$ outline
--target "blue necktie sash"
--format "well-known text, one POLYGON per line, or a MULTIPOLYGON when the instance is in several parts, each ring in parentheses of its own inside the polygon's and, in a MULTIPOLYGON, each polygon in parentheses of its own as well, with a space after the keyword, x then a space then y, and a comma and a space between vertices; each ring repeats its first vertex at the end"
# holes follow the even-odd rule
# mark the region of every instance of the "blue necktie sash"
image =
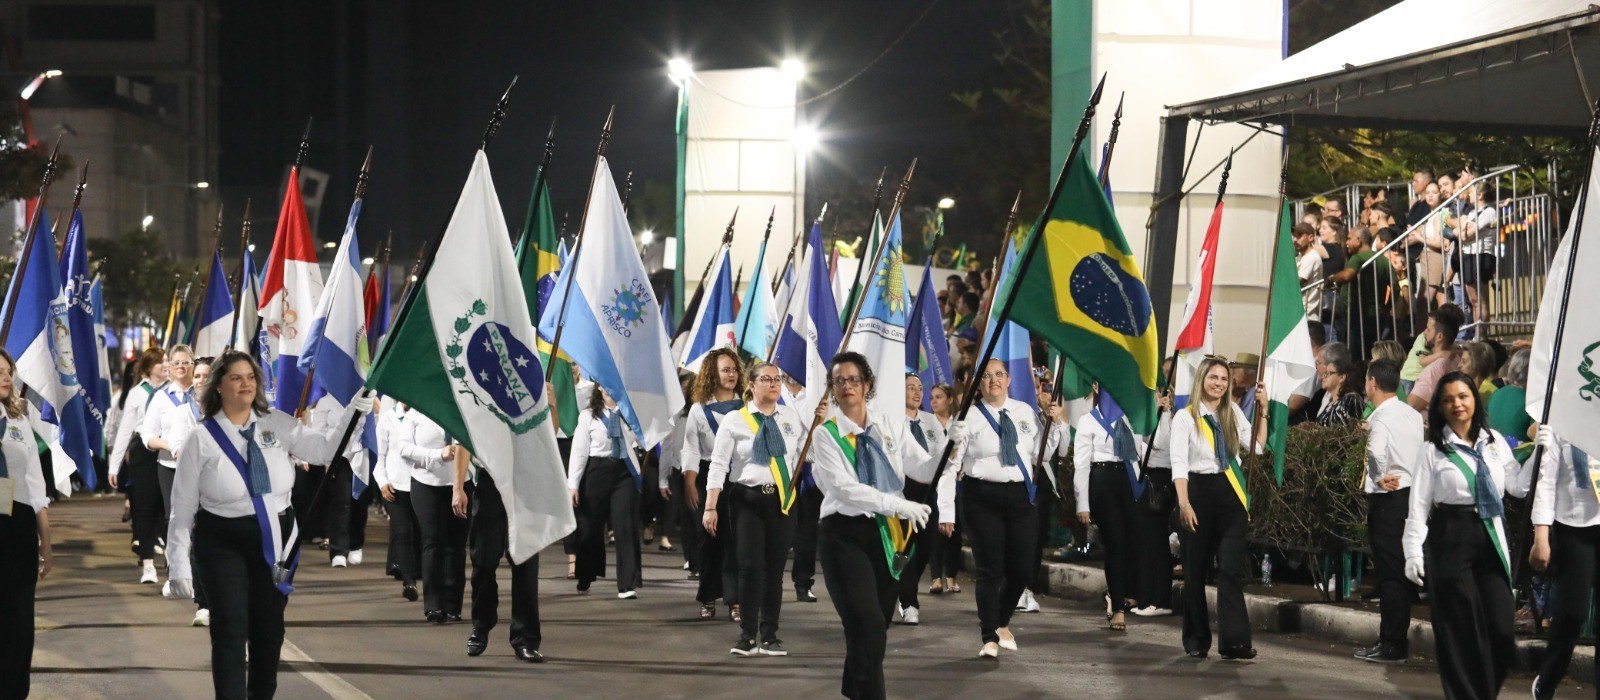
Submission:
POLYGON ((976 406, 998 436, 1000 444, 1002 462, 1016 467, 1022 473, 1024 482, 1031 504, 1036 503, 1036 489, 1030 469, 1021 456, 1018 447, 1018 435, 1016 427, 1012 421, 1007 410, 1001 409, 998 422, 985 404, 978 402, 976 406))
POLYGON ((1126 475, 1129 481, 1134 501, 1141 499, 1145 489, 1145 481, 1137 469, 1138 449, 1131 430, 1121 416, 1110 420, 1099 408, 1092 410, 1093 417, 1113 440, 1113 449, 1119 460, 1124 464, 1126 475))
MULTIPOLYGON (((9 420, 2 414, 0 414, 0 440, 3 440, 8 429, 9 420)), ((9 478, 9 468, 2 454, 0 457, 0 478, 9 478)), ((7 504, 0 504, 1 505, 9 505, 7 504)))
MULTIPOLYGON (((841 435, 835 418, 823 423, 825 429, 838 445, 848 462, 853 465, 859 482, 885 493, 900 495, 904 483, 895 472, 881 443, 871 427, 857 435, 841 435)), ((879 514, 875 518, 891 576, 897 581, 909 563, 914 545, 911 540, 911 531, 900 519, 879 514)))
POLYGON ((702 409, 704 416, 713 435, 719 430, 721 418, 729 412, 737 410, 743 406, 743 402, 737 399, 703 404, 702 409))
POLYGON ((643 478, 635 465, 626 445, 622 416, 618 410, 612 410, 604 419, 610 444, 611 457, 621 461, 627 469, 639 492, 643 493, 643 478))
POLYGON ((1587 454, 1577 446, 1569 443, 1568 447, 1570 451, 1569 457, 1572 462, 1574 475, 1579 489, 1594 493, 1597 499, 1600 500, 1600 482, 1596 481, 1589 467, 1589 459, 1587 454))
POLYGON ((1478 514, 1489 535, 1490 541, 1500 558, 1509 578, 1511 574, 1509 557, 1503 533, 1504 506, 1483 454, 1484 442, 1488 443, 1487 448, 1493 448, 1493 434, 1485 436, 1475 448, 1457 443, 1446 443, 1445 455, 1459 470, 1473 495, 1478 514), (1470 466, 1466 458, 1473 460, 1470 466))
POLYGON ((926 451, 928 448, 928 443, 925 435, 923 426, 920 418, 910 420, 911 433, 916 442, 926 451))
POLYGON ((248 457, 241 455, 213 415, 202 422, 210 435, 228 460, 238 471, 248 490, 260 533, 263 557, 273 575, 274 585, 282 595, 287 596, 293 592, 292 579, 298 560, 298 553, 289 555, 298 536, 298 526, 295 522, 286 540, 280 536, 281 524, 277 514, 268 512, 263 495, 270 492, 270 479, 262 453, 254 438, 255 425, 240 431, 247 444, 248 457), (259 462, 259 475, 255 473, 259 462))

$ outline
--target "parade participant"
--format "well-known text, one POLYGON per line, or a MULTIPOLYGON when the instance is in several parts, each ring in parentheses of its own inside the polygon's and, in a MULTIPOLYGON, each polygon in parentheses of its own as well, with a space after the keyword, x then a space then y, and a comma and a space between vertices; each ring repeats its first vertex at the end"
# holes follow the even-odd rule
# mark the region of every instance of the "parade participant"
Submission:
MULTIPOLYGON (((322 513, 328 548, 330 566, 337 568, 361 564, 363 560, 364 530, 365 516, 358 518, 363 530, 359 544, 354 533, 356 520, 356 501, 352 495, 354 480, 369 481, 367 452, 360 442, 360 434, 351 435, 345 454, 335 458, 333 464, 326 465, 323 471, 327 483, 324 487, 322 513)), ((347 426, 339 420, 344 414, 343 408, 331 394, 324 394, 314 405, 308 423, 319 430, 337 430, 341 436, 347 426)))
POLYGON ((783 656, 787 653, 777 635, 781 610, 782 579, 794 529, 795 481, 793 470, 807 422, 791 408, 777 403, 783 386, 780 369, 771 363, 755 363, 745 372, 752 399, 741 409, 724 417, 713 446, 706 483, 705 530, 713 536, 722 528, 734 529, 737 549, 739 598, 742 608, 741 635, 729 652, 743 657, 757 654, 783 656), (725 498, 730 501, 731 521, 718 519, 718 505, 725 498))
MULTIPOLYGON (((1096 388, 1094 409, 1079 419, 1073 436, 1074 476, 1073 482, 1078 521, 1086 527, 1092 522, 1097 526, 1105 559, 1105 573, 1112 610, 1109 626, 1110 631, 1126 631, 1125 613, 1133 608, 1128 604, 1136 589, 1136 554, 1137 510, 1144 507, 1143 498, 1148 483, 1139 469, 1137 441, 1123 411, 1104 389, 1096 388)), ((1061 412, 1058 433, 1066 433, 1065 410, 1055 409, 1061 412)))
POLYGON ((1549 700, 1567 673, 1575 643, 1588 616, 1593 595, 1598 564, 1597 546, 1600 542, 1600 496, 1597 491, 1600 462, 1576 446, 1556 436, 1549 426, 1540 426, 1535 441, 1543 450, 1532 510, 1534 541, 1529 560, 1536 570, 1548 571, 1555 580, 1555 599, 1544 660, 1531 688, 1534 700, 1549 700))
MULTIPOLYGON (((172 518, 169 532, 171 576, 164 592, 171 597, 192 597, 196 578, 206 587, 213 608, 210 628, 213 687, 217 698, 265 700, 276 694, 278 661, 284 634, 284 612, 296 559, 297 523, 288 501, 293 480, 292 459, 325 463, 337 448, 338 434, 304 427, 290 415, 269 408, 261 391, 261 372, 253 357, 229 350, 221 356, 199 399, 202 420, 178 449, 172 518), (194 568, 190 568, 191 528, 194 568)), ((347 411, 358 414, 371 411, 371 399, 357 397, 347 411)))
POLYGON ((113 485, 126 488, 129 495, 135 554, 141 563, 140 583, 158 583, 154 562, 155 548, 164 533, 162 526, 165 508, 159 485, 157 454, 146 447, 140 432, 148 406, 154 399, 166 377, 165 352, 152 347, 141 354, 138 364, 139 383, 121 396, 122 416, 112 448, 110 474, 113 485))
MULTIPOLYGON (((489 471, 475 465, 472 471, 475 488, 471 502, 470 536, 473 568, 472 581, 472 631, 467 640, 467 655, 480 656, 487 647, 489 634, 498 622, 498 588, 496 570, 501 560, 509 558, 509 522, 502 495, 489 471)), ((538 577, 539 555, 535 554, 524 562, 511 564, 511 619, 509 641, 517 659, 535 664, 545 659, 539 650, 542 639, 538 605, 538 577)), ((462 492, 472 458, 461 448, 457 449, 455 469, 455 489, 462 492)))
POLYGON ((979 657, 998 658, 1000 648, 1016 651, 1019 647, 1008 626, 1018 600, 1033 577, 1038 545, 1038 514, 1032 464, 1040 447, 1038 418, 1031 406, 1008 397, 1012 379, 1002 361, 990 359, 979 377, 980 402, 972 404, 982 418, 969 424, 960 420, 950 425, 949 436, 956 444, 950 465, 937 485, 940 528, 946 537, 953 536, 956 520, 956 481, 961 481, 962 517, 971 541, 976 569, 976 600, 982 642, 979 657))
POLYGON ((389 558, 395 575, 402 583, 402 597, 414 603, 419 597, 416 587, 421 557, 417 517, 411 501, 411 466, 402 455, 399 447, 401 436, 408 434, 409 425, 405 424, 410 411, 404 404, 393 399, 383 399, 383 408, 378 416, 377 435, 380 450, 373 474, 389 517, 389 558))
MULTIPOLYGON (((962 563, 962 524, 958 522, 951 535, 946 536, 941 532, 930 552, 929 566, 933 582, 928 589, 929 594, 960 593, 961 588, 956 578, 962 563)), ((930 424, 924 421, 924 429, 930 432, 928 452, 934 456, 942 455, 948 439, 948 432, 954 417, 956 394, 954 387, 946 382, 933 386, 929 401, 934 421, 930 424)))
POLYGON ((178 433, 184 423, 194 421, 198 413, 192 393, 195 366, 193 352, 187 345, 177 344, 168 352, 167 363, 169 379, 147 406, 139 428, 145 447, 157 454, 157 461, 163 469, 156 470, 163 505, 161 531, 165 533, 171 510, 171 492, 174 476, 178 433))
POLYGON ((34 438, 34 428, 38 413, 20 397, 15 379, 15 363, 9 354, 0 349, 0 404, 4 417, 0 424, 0 494, 5 500, 0 506, 0 685, 4 690, 0 695, 22 698, 28 696, 35 636, 35 598, 37 586, 52 570, 53 560, 45 480, 34 438))
MULTIPOLYGON (((687 432, 687 414, 693 405, 687 403, 672 417, 672 428, 668 435, 658 447, 660 459, 659 479, 657 487, 664 501, 662 519, 664 524, 671 522, 678 538, 676 549, 680 550, 684 560, 683 569, 693 574, 698 571, 699 541, 696 535, 700 530, 698 523, 690 522, 690 518, 696 516, 680 501, 683 490, 683 472, 681 462, 683 446, 687 432)), ((685 396, 690 396, 694 375, 684 374, 681 388, 685 396)))
MULTIPOLYGON (((944 543, 945 538, 937 534, 936 529, 921 528, 914 539, 915 543, 904 571, 898 578, 898 605, 901 623, 914 626, 920 623, 920 605, 918 594, 921 578, 928 565, 935 550, 944 543)), ((924 388, 921 378, 914 371, 905 374, 905 413, 907 421, 907 438, 916 444, 920 452, 941 456, 945 440, 943 426, 933 414, 921 410, 924 388)), ((906 465, 913 474, 904 469, 904 497, 914 503, 928 503, 934 500, 929 497, 935 464, 927 464, 926 474, 915 465, 906 465)), ((836 401, 841 399, 837 387, 834 394, 836 401)), ((872 372, 864 369, 869 377, 872 372)))
MULTIPOLYGON (((1171 523, 1176 500, 1172 479, 1171 456, 1171 431, 1174 401, 1170 387, 1157 398, 1160 411, 1157 429, 1143 450, 1148 452, 1148 458, 1141 470, 1147 484, 1145 506, 1137 510, 1136 572, 1134 576, 1134 596, 1141 606, 1131 611, 1137 616, 1164 616, 1173 614, 1172 589, 1172 549, 1169 543, 1173 530, 1171 523)), ((1163 366, 1164 376, 1171 376, 1172 360, 1168 357, 1163 366)))
POLYGON ((814 603, 819 600, 813 592, 817 562, 817 541, 822 495, 815 482, 812 472, 812 464, 809 460, 799 466, 799 473, 796 504, 791 512, 795 521, 792 539, 793 562, 790 574, 795 589, 797 602, 814 603))
MULTIPOLYGON (((841 692, 847 698, 885 698, 886 686, 883 668, 889 619, 896 591, 906 588, 894 580, 894 540, 905 519, 914 531, 925 527, 932 511, 928 505, 901 496, 900 487, 910 472, 921 471, 930 480, 937 461, 909 433, 912 429, 905 422, 869 411, 868 401, 875 391, 875 377, 864 355, 846 351, 832 358, 829 375, 838 412, 812 434, 815 475, 823 500, 819 530, 819 557, 828 591, 844 629, 846 647, 841 692)), ((900 577, 916 585, 908 569, 900 577)))
POLYGON ((1497 697, 1516 653, 1513 626, 1514 601, 1511 593, 1501 493, 1517 478, 1519 470, 1505 439, 1487 426, 1487 414, 1471 378, 1462 372, 1445 373, 1430 396, 1424 443, 1416 461, 1403 540, 1406 578, 1426 587, 1431 609, 1441 678, 1446 698, 1487 700, 1497 697))
MULTIPOLYGON (((1200 362, 1193 379, 1199 397, 1173 417, 1171 439, 1172 476, 1178 504, 1180 524, 1189 533, 1183 552, 1185 606, 1183 640, 1185 653, 1192 658, 1206 658, 1213 643, 1206 591, 1207 582, 1216 561, 1219 655, 1224 660, 1248 660, 1256 657, 1242 588, 1249 577, 1249 557, 1246 540, 1248 527, 1248 498, 1240 462, 1253 434, 1264 435, 1264 431, 1252 431, 1250 421, 1232 400, 1230 373, 1226 359, 1210 355, 1200 362)), ((1264 400, 1258 387, 1258 405, 1264 400)))
MULTIPOLYGON (((694 383, 680 459, 683 476, 683 503, 694 514, 695 536, 699 546, 698 566, 693 569, 700 576, 696 599, 700 604, 699 619, 711 619, 716 615, 715 603, 720 597, 727 603, 730 620, 740 622, 739 595, 737 581, 737 555, 734 550, 734 528, 724 528, 717 534, 706 533, 700 525, 705 516, 706 506, 702 488, 717 432, 728 413, 741 408, 746 388, 737 354, 728 348, 718 348, 711 351, 703 362, 694 383)), ((721 519, 731 522, 728 502, 723 502, 717 514, 721 519)))
POLYGON ((1408 635, 1412 589, 1405 581, 1402 540, 1417 455, 1421 448, 1424 434, 1422 416, 1396 395, 1399 384, 1399 364, 1388 360, 1374 360, 1368 370, 1365 390, 1368 400, 1376 407, 1367 419, 1368 431, 1365 459, 1365 489, 1368 506, 1368 533, 1378 588, 1380 619, 1379 639, 1376 644, 1357 653, 1356 657, 1373 663, 1404 663, 1408 658, 1408 635))
POLYGON ((604 569, 607 526, 613 533, 617 552, 616 579, 619 599, 635 599, 642 581, 640 532, 638 525, 638 502, 645 483, 635 453, 638 443, 613 398, 597 385, 591 395, 588 405, 579 415, 572 451, 568 486, 573 505, 585 513, 578 547, 577 591, 585 594, 604 569))
POLYGON ((464 595, 466 520, 451 514, 456 447, 437 423, 414 409, 405 414, 396 445, 402 457, 410 464, 411 500, 420 537, 421 571, 425 620, 437 624, 460 621, 464 595))
MULTIPOLYGON (((213 358, 206 357, 194 359, 192 375, 193 379, 189 390, 188 411, 177 412, 167 438, 175 448, 182 445, 197 425, 197 421, 200 412, 196 394, 208 379, 213 358)), ((209 625, 209 611, 205 588, 202 582, 196 581, 194 600, 197 609, 191 621, 192 626, 203 627, 209 625)))

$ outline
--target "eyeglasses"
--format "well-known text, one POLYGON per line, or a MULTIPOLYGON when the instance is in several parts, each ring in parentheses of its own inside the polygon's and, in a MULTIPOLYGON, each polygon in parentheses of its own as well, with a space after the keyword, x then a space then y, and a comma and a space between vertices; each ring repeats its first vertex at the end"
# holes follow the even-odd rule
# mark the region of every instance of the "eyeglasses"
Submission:
POLYGON ((174 361, 167 364, 173 367, 192 367, 195 363, 191 361, 174 361))
POLYGON ((860 376, 842 376, 832 379, 832 386, 837 389, 843 389, 857 387, 861 386, 865 384, 865 379, 860 376))
POLYGON ((774 385, 781 382, 781 377, 774 375, 762 375, 754 378, 754 383, 774 385))
POLYGON ((1004 371, 995 371, 991 372, 986 372, 980 375, 980 379, 987 380, 995 379, 995 380, 1008 378, 1009 374, 1004 371))

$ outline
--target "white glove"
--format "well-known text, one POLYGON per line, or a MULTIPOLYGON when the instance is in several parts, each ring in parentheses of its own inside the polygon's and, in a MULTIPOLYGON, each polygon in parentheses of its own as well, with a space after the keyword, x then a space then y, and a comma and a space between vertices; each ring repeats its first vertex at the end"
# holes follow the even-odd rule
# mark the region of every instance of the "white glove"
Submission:
POLYGON ((372 412, 375 405, 375 401, 372 395, 365 391, 357 393, 350 401, 350 408, 359 414, 368 414, 372 412))
POLYGON ((1424 559, 1421 557, 1413 557, 1406 560, 1404 573, 1407 579, 1419 586, 1424 586, 1425 570, 1424 559))
POLYGON ((948 436, 957 448, 964 447, 970 438, 964 421, 958 420, 952 422, 948 432, 948 436))
POLYGON ((1548 452, 1552 452, 1557 449, 1555 433, 1546 425, 1541 425, 1537 430, 1535 442, 1538 447, 1548 452))
POLYGON ((168 579, 163 586, 162 593, 163 597, 171 598, 192 599, 194 595, 192 580, 187 579, 168 579))
POLYGON ((903 500, 895 507, 895 513, 897 517, 911 521, 913 531, 920 531, 925 527, 931 515, 931 506, 907 500, 903 500))

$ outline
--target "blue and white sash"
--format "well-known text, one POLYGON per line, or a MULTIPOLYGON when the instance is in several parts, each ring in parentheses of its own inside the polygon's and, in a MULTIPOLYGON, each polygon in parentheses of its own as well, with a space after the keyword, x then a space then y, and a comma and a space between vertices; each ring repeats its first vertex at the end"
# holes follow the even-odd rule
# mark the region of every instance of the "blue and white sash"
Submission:
MULTIPOLYGON (((283 537, 278 514, 268 512, 262 495, 254 494, 250 497, 261 536, 262 553, 272 575, 274 584, 281 594, 287 596, 295 590, 291 584, 294 572, 298 562, 298 553, 293 550, 299 534, 297 518, 291 518, 291 529, 287 539, 283 537)), ((224 455, 236 468, 248 491, 250 480, 246 461, 213 416, 202 421, 212 438, 222 451, 224 455)))

